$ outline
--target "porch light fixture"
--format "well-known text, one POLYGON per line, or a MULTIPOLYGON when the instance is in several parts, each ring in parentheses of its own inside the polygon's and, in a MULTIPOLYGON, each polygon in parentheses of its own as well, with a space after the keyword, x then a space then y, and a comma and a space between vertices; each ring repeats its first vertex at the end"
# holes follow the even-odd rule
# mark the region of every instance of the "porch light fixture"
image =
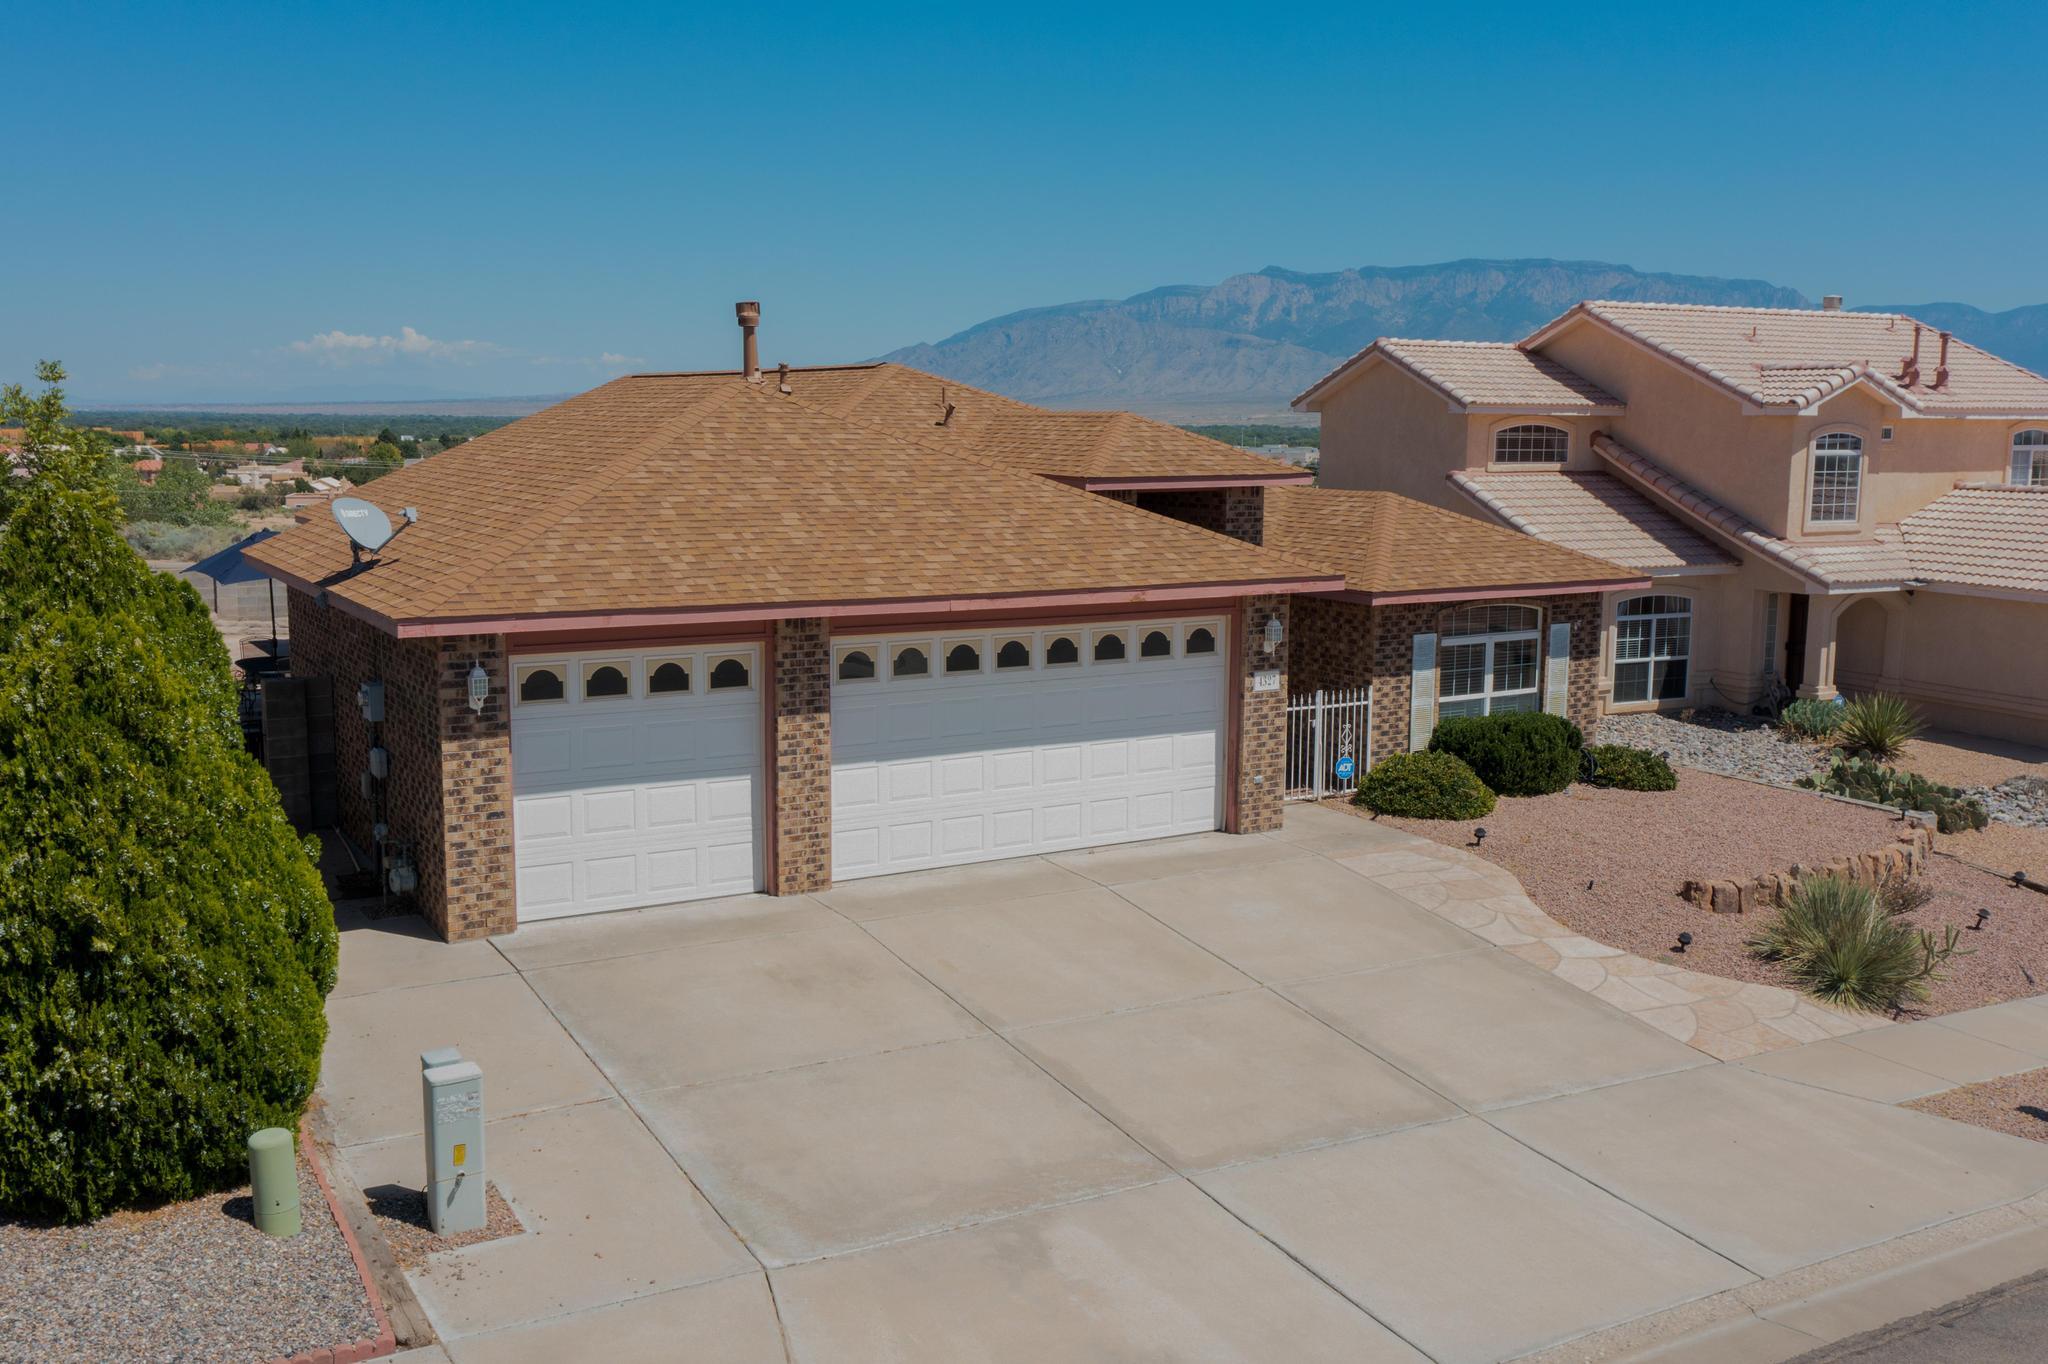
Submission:
POLYGON ((489 695, 489 675, 480 663, 474 663, 467 677, 467 702, 474 713, 480 713, 489 695))
POLYGON ((1266 622, 1263 629, 1264 641, 1266 652, 1271 653, 1277 650, 1284 638, 1284 624, 1278 616, 1272 616, 1266 622))
POLYGON ((1693 935, 1688 931, 1683 931, 1678 934, 1676 950, 1680 953, 1684 953, 1693 940, 1693 935))

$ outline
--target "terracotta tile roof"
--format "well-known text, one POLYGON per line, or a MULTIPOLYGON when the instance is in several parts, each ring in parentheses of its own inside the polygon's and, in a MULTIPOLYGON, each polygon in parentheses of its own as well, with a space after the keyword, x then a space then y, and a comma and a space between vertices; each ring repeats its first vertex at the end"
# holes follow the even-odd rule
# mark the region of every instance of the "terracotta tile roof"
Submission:
POLYGON ((1450 597, 1492 587, 1506 591, 1584 585, 1587 591, 1643 583, 1639 572, 1489 523, 1388 492, 1318 488, 1270 488, 1265 491, 1264 532, 1267 547, 1310 565, 1344 574, 1346 590, 1377 596, 1450 597))
POLYGON ((1511 343, 1380 338, 1335 368, 1292 401, 1294 406, 1315 410, 1315 399, 1339 378, 1368 363, 1383 360, 1401 367, 1467 411, 1525 411, 1551 413, 1618 414, 1625 410, 1622 401, 1554 360, 1528 352, 1511 343))
POLYGON ((326 516, 298 525, 256 548, 251 561, 327 590, 393 623, 728 607, 1062 593, 1300 580, 1300 566, 1263 550, 1041 478, 975 461, 776 393, 773 374, 763 385, 733 376, 643 376, 618 380, 373 482, 363 494, 389 512, 416 506, 419 516, 368 569, 337 579, 351 562, 346 538, 326 516))
POLYGON ((1548 471, 1455 471, 1449 476, 1454 485, 1516 529, 1549 542, 1653 574, 1716 572, 1732 569, 1739 561, 1707 537, 1613 474, 1548 471))
POLYGON ((1765 407, 1806 407, 1857 383, 1865 383, 1908 410, 1935 414, 2048 415, 2048 379, 1959 340, 1950 341, 1948 382, 1936 388, 1940 349, 1937 329, 1900 314, 1604 301, 1583 302, 1520 343, 1534 350, 1568 324, 1587 316, 1698 372, 1750 402, 1765 407), (1921 327, 1918 378, 1901 373, 1912 350, 1916 325, 1921 327))
POLYGON ((1868 539, 1846 542, 1834 540, 1818 542, 1794 541, 1770 535, 1739 513, 1703 493, 1654 462, 1602 433, 1593 437, 1593 448, 1632 484, 1768 560, 1826 588, 1900 584, 1913 574, 1897 531, 1883 527, 1868 539))
POLYGON ((2048 487, 2025 487, 2010 485, 1965 485, 1952 490, 1899 523, 1915 576, 1928 582, 2034 594, 2048 594, 2048 487))

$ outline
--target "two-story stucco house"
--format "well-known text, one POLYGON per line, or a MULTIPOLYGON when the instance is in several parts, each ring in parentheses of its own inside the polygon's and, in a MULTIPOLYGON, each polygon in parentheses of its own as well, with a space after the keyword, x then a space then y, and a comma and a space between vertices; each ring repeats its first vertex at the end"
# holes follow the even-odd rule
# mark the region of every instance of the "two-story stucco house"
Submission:
POLYGON ((1607 594, 1601 626, 1600 703, 1609 711, 1720 704, 1743 710, 1772 693, 1823 696, 1880 689, 1908 696, 1937 723, 2002 738, 2048 741, 2048 380, 1902 315, 1847 312, 1833 296, 1818 311, 1599 301, 1584 302, 1516 344, 1379 339, 1302 394, 1294 405, 1322 416, 1321 482, 1328 487, 1385 490, 1497 520, 1528 535, 1638 569, 1652 585, 1607 594))

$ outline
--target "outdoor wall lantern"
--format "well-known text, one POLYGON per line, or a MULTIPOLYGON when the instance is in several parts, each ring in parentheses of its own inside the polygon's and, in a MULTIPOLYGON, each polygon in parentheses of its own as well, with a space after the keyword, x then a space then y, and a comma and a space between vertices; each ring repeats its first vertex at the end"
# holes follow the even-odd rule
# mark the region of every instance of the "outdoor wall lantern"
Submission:
POLYGON ((1284 625, 1279 617, 1275 616, 1268 619, 1264 627, 1264 638, 1265 648, 1268 653, 1275 652, 1284 640, 1284 625))
POLYGON ((473 712, 480 713, 489 695, 489 675, 479 662, 472 666, 467 678, 467 695, 468 703, 473 712))

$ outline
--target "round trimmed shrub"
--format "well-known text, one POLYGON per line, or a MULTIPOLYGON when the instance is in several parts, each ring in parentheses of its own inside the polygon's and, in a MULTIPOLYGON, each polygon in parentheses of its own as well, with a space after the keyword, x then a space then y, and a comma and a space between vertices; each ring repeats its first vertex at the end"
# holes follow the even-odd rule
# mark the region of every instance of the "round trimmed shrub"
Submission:
POLYGON ((1483 817, 1495 807, 1495 796, 1465 762, 1447 753, 1423 751, 1390 755, 1368 770, 1353 800, 1377 814, 1427 819, 1468 820, 1483 817))
POLYGON ((1657 753, 1622 745, 1596 745, 1586 750, 1582 779, 1588 784, 1598 787, 1645 791, 1671 791, 1677 786, 1675 773, 1668 762, 1657 753))
POLYGON ((1584 739, 1578 727, 1560 716, 1539 712, 1509 712, 1477 717, 1458 717, 1439 721, 1428 748, 1460 758, 1491 791, 1503 796, 1534 796, 1562 791, 1580 774, 1584 739))
POLYGON ((73 516, 76 558, 35 586, 36 600, 0 608, 0 760, 0 1208, 26 1216, 85 1222, 112 1210, 198 1196, 245 1180, 247 1134, 264 1126, 295 1127, 316 1082, 338 944, 331 909, 314 864, 318 846, 291 830, 266 773, 242 750, 223 648, 195 632, 191 588, 122 567, 106 540, 135 562, 109 521, 63 496, 25 499, 0 537, 0 566, 16 562, 26 539, 53 544, 52 524, 30 524, 45 511, 73 516))

